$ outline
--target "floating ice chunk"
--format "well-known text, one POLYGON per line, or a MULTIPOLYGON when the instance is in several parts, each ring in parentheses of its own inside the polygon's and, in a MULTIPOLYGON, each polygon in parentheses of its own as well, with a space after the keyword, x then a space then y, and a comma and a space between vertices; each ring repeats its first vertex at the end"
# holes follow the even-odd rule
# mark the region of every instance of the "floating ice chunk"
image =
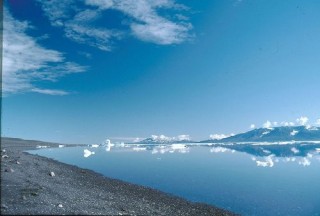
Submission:
POLYGON ((65 147, 65 145, 60 145, 57 147, 61 148, 65 147))
POLYGON ((84 149, 84 157, 86 157, 86 158, 96 153, 87 149, 84 149))
POLYGON ((36 148, 47 148, 49 146, 45 146, 37 145, 36 148))
POLYGON ((111 151, 111 147, 115 146, 115 144, 111 143, 112 142, 108 139, 106 139, 102 145, 106 147, 105 150, 107 151, 111 151))
POLYGON ((97 144, 93 144, 89 146, 93 148, 98 148, 100 146, 97 144))

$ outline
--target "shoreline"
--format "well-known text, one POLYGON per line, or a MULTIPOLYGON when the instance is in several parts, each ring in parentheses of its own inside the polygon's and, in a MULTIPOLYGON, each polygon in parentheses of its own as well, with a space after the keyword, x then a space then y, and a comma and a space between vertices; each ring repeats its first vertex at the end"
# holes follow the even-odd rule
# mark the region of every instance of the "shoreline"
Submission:
MULTIPOLYGON (((23 151, 36 149, 36 145, 45 145, 51 148, 59 147, 59 143, 53 143, 11 138, 1 138, 1 214, 6 215, 10 215, 27 214, 31 215, 38 214, 53 215, 69 214, 92 215, 235 215, 235 214, 223 209, 202 203, 195 203, 176 196, 172 195, 150 188, 133 184, 119 180, 106 177, 93 171, 62 163, 52 159, 30 154, 23 151)), ((65 144, 65 147, 76 146, 71 144, 65 144)))

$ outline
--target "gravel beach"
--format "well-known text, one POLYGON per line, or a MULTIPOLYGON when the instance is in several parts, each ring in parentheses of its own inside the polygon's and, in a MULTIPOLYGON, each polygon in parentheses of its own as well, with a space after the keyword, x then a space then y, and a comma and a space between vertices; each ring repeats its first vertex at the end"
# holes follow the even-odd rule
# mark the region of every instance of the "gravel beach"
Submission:
MULTIPOLYGON (((71 215, 75 214, 86 215, 236 215, 232 213, 206 204, 194 203, 150 188, 144 187, 105 177, 95 172, 70 165, 58 162, 54 160, 29 154, 22 151, 36 149, 37 145, 43 145, 55 148, 60 144, 10 138, 1 138, 1 215, 33 215, 38 214, 71 215)), ((71 146, 75 145, 66 145, 66 147, 71 146)))

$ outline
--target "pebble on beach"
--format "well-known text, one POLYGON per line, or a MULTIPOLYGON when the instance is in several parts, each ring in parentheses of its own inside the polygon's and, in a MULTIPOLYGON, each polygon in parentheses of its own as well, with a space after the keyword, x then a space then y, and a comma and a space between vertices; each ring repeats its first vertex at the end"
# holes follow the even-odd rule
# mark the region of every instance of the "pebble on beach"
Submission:
POLYGON ((49 175, 53 177, 55 176, 55 173, 54 172, 50 172, 50 174, 49 175))
POLYGON ((4 204, 1 204, 1 208, 6 209, 9 207, 4 204))
POLYGON ((3 155, 2 158, 9 158, 9 156, 7 155, 3 155))
POLYGON ((62 208, 64 206, 61 204, 59 204, 58 207, 62 208))
POLYGON ((6 167, 5 172, 13 172, 15 171, 11 168, 7 168, 6 167))

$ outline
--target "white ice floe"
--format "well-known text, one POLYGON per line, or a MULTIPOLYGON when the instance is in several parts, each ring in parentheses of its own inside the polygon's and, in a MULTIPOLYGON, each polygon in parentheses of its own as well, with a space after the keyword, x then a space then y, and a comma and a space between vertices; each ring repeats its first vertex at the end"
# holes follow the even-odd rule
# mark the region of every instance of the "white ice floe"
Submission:
POLYGON ((96 153, 87 149, 84 149, 84 157, 86 158, 94 154, 96 153))
POLYGON ((57 147, 61 148, 65 147, 65 145, 60 145, 57 147))
POLYGON ((101 145, 95 144, 91 144, 90 147, 93 148, 97 148, 101 145))
POLYGON ((107 151, 111 151, 111 147, 114 147, 116 145, 112 143, 111 143, 110 139, 106 139, 102 145, 106 147, 105 150, 107 151))
POLYGON ((37 145, 36 148, 48 148, 48 146, 37 145))

